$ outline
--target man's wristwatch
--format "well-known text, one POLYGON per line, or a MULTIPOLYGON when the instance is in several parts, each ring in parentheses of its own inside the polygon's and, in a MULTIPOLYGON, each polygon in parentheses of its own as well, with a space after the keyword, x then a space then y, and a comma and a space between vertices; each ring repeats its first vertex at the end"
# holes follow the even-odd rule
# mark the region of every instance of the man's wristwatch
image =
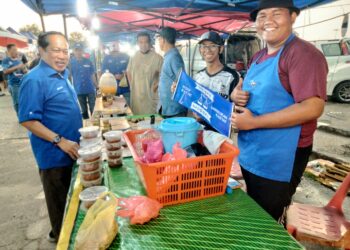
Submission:
POLYGON ((56 135, 53 140, 52 143, 55 145, 59 144, 61 141, 62 136, 60 135, 56 135))

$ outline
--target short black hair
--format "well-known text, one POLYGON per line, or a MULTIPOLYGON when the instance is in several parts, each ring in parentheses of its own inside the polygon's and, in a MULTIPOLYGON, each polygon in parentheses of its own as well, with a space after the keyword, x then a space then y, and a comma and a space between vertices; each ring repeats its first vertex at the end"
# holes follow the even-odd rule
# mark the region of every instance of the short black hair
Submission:
POLYGON ((16 47, 16 45, 11 43, 12 44, 7 44, 6 49, 7 47, 7 51, 9 51, 12 47, 16 47))
POLYGON ((175 44, 176 38, 177 33, 175 29, 170 27, 164 27, 164 29, 163 27, 159 33, 160 36, 164 38, 167 42, 173 45, 175 44))
POLYGON ((151 38, 149 33, 145 32, 139 32, 137 35, 137 39, 138 41, 139 37, 147 37, 148 38, 148 42, 151 43, 151 38))
POLYGON ((44 49, 46 49, 49 45, 49 36, 54 35, 59 35, 65 38, 66 40, 66 37, 60 32, 54 31, 51 31, 47 32, 43 32, 39 34, 38 39, 38 46, 44 49))

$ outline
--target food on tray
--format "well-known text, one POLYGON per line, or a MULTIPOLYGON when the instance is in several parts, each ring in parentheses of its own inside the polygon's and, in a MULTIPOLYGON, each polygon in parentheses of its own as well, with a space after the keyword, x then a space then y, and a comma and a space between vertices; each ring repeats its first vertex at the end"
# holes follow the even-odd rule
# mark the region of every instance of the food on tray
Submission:
POLYGON ((104 186, 93 186, 95 187, 90 187, 82 191, 79 195, 80 200, 82 201, 83 205, 86 209, 90 208, 95 202, 101 194, 108 191, 108 188, 104 186))
POLYGON ((84 139, 89 139, 97 137, 99 132, 99 127, 97 126, 90 126, 88 127, 84 127, 79 129, 80 134, 81 134, 84 139))
POLYGON ((97 145, 95 146, 88 147, 82 148, 81 147, 78 151, 78 153, 84 162, 92 162, 98 160, 101 156, 101 146, 97 145))
POLYGON ((85 162, 81 159, 80 158, 77 160, 77 164, 78 164, 80 169, 83 171, 87 172, 90 171, 94 171, 98 169, 99 167, 100 169, 101 163, 101 159, 99 158, 95 161, 89 162, 85 162))

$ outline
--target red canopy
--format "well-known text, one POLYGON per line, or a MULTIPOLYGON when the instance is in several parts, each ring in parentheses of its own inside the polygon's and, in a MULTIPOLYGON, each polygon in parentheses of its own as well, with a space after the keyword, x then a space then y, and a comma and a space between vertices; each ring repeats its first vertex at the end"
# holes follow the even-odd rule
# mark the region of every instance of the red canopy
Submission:
POLYGON ((11 32, 6 32, 0 31, 0 46, 5 47, 8 45, 6 44, 14 44, 19 48, 23 48, 28 47, 27 38, 19 35, 10 33, 11 32))

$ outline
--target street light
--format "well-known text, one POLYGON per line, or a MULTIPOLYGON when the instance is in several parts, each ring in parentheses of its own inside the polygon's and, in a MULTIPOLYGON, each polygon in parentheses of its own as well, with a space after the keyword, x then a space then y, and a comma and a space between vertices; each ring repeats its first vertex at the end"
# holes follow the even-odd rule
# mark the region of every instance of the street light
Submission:
POLYGON ((89 10, 88 9, 88 5, 87 0, 78 0, 77 3, 77 8, 78 16, 82 18, 86 18, 88 15, 89 10))
POLYGON ((94 30, 98 30, 100 27, 100 23, 99 19, 95 13, 95 16, 92 18, 91 22, 91 26, 94 30))

